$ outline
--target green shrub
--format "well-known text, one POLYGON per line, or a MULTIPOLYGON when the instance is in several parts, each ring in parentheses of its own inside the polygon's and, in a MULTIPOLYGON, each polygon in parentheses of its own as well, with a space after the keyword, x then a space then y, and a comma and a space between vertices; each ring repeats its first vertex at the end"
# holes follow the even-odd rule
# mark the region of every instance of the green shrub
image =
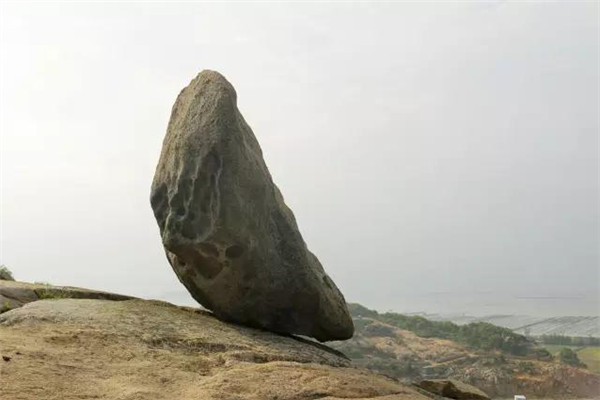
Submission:
POLYGON ((536 359, 540 361, 552 361, 554 358, 550 352, 544 348, 536 348, 533 352, 533 354, 536 359))
POLYGON ((579 359, 576 352, 575 352, 571 349, 567 347, 563 347, 560 351, 558 355, 560 361, 565 364, 578 367, 586 367, 586 365, 582 362, 579 359))
POLYGON ((396 337, 395 329, 388 325, 376 324, 371 324, 362 329, 362 334, 367 337, 392 337, 392 338, 396 337))
POLYGON ((528 354, 532 347, 533 343, 523 335, 517 334, 507 328, 500 327, 484 322, 476 322, 460 326, 458 333, 454 339, 458 341, 475 348, 486 350, 499 350, 510 354, 523 356, 528 354))
POLYGON ((6 301, 3 301, 0 307, 0 314, 11 310, 12 308, 10 302, 6 301))
POLYGON ((15 280, 11 271, 4 265, 0 265, 0 280, 14 281, 15 280))
POLYGON ((353 318, 353 322, 355 329, 356 332, 360 334, 367 326, 373 323, 373 320, 362 318, 353 318))
POLYGON ((354 317, 366 317, 375 318, 378 316, 378 312, 373 310, 371 310, 359 304, 355 303, 348 303, 347 306, 351 316, 354 317))

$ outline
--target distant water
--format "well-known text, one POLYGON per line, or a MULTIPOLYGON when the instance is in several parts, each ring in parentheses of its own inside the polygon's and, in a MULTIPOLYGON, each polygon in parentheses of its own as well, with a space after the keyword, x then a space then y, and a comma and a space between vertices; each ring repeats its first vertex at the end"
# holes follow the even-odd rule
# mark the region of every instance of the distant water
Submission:
POLYGON ((579 316, 600 316, 600 301, 597 293, 588 293, 549 295, 531 295, 518 293, 475 292, 462 293, 434 292, 411 295, 403 295, 383 304, 372 305, 364 304, 380 311, 388 310, 405 313, 460 314, 475 316, 484 316, 500 314, 509 315, 529 315, 539 317, 579 316))
POLYGON ((552 296, 546 295, 538 296, 508 293, 478 292, 474 291, 464 293, 434 292, 412 295, 405 295, 398 299, 390 306, 378 307, 374 305, 366 305, 381 311, 392 311, 401 313, 421 315, 431 320, 447 320, 460 324, 478 321, 482 321, 509 328, 519 333, 535 336, 554 334, 570 336, 600 337, 600 305, 597 294, 556 295, 552 296))

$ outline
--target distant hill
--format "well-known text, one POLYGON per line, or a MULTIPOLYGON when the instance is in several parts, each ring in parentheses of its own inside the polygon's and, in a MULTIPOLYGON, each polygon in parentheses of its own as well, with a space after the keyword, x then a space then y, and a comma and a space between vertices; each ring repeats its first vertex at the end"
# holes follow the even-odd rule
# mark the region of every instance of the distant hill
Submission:
POLYGON ((492 324, 510 329, 518 333, 530 336, 557 335, 576 337, 591 337, 600 338, 600 317, 596 316, 570 316, 546 318, 542 317, 514 315, 493 315, 481 317, 451 315, 423 314, 425 318, 437 321, 450 321, 459 325, 477 322, 487 322, 492 324))
POLYGON ((379 313, 357 304, 350 304, 349 308, 355 322, 355 337, 348 341, 334 343, 333 347, 349 356, 356 365, 405 381, 423 378, 455 378, 479 387, 492 396, 511 397, 515 394, 524 393, 533 397, 556 398, 595 397, 600 386, 600 376, 583 368, 577 368, 560 362, 554 356, 531 340, 509 329, 481 321, 459 325, 449 321, 432 321, 422 316, 406 315, 394 313, 379 313))

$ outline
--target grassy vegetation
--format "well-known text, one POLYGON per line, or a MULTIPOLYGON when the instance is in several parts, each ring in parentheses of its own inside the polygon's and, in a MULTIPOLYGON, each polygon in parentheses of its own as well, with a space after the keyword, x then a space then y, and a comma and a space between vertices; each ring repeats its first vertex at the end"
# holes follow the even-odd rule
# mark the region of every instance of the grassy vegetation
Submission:
POLYGON ((534 348, 534 343, 522 335, 515 333, 509 329, 500 327, 484 322, 479 322, 462 325, 458 325, 448 321, 432 321, 419 316, 410 316, 394 313, 386 313, 380 314, 363 306, 356 304, 350 304, 349 308, 353 317, 369 317, 399 328, 413 332, 421 337, 426 337, 448 339, 461 343, 475 349, 486 350, 498 350, 508 354, 517 355, 528 355, 534 348))
POLYGON ((11 271, 4 265, 0 265, 0 280, 5 280, 14 281, 14 277, 11 271))
POLYGON ((553 355, 555 356, 559 353, 562 348, 567 347, 571 348, 572 349, 576 349, 578 348, 573 346, 553 345, 545 345, 544 348, 553 355))
POLYGON ((545 347, 550 353, 554 355, 558 355, 560 351, 564 348, 569 348, 574 351, 577 355, 580 361, 587 365, 588 369, 593 372, 600 374, 600 347, 596 346, 590 346, 586 347, 554 345, 547 345, 543 347, 545 347))
POLYGON ((567 347, 565 347, 560 350, 558 354, 558 358, 561 363, 577 367, 588 368, 585 364, 581 362, 576 352, 571 349, 567 347))
POLYGON ((600 346, 600 338, 592 337, 575 337, 560 335, 543 335, 537 339, 538 341, 544 344, 549 345, 576 346, 580 347, 587 346, 600 346))
POLYGON ((4 301, 0 306, 0 314, 11 310, 12 308, 9 302, 8 301, 4 301))
POLYGON ((580 360, 587 365, 589 370, 594 372, 600 374, 600 347, 585 347, 577 350, 577 354, 580 360))
POLYGON ((69 298, 73 297, 69 294, 69 292, 61 289, 55 288, 47 288, 49 289, 43 288, 45 289, 41 289, 35 290, 35 291, 38 296, 39 299, 62 299, 69 298))

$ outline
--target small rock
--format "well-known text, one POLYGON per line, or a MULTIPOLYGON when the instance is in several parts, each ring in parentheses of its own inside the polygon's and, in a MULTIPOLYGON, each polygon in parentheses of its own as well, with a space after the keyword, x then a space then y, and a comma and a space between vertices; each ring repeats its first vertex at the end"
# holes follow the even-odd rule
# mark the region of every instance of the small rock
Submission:
POLYGON ((2 359, 6 362, 7 362, 11 360, 12 358, 8 356, 4 356, 3 354, 2 359))
POLYGON ((490 400, 489 396, 479 389, 475 387, 453 379, 434 379, 430 380, 423 380, 417 385, 421 388, 429 392, 449 399, 466 400, 490 400))

